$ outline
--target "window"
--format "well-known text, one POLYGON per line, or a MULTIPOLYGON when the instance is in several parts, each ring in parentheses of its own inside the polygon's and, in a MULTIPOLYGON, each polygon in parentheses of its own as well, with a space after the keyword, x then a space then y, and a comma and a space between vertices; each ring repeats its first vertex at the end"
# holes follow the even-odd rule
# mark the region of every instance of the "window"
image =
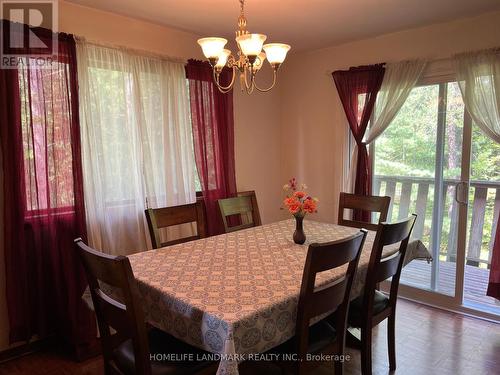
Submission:
POLYGON ((406 217, 411 213, 417 213, 418 218, 412 235, 424 243, 435 259, 431 264, 415 261, 404 268, 401 279, 403 283, 434 290, 451 296, 455 295, 455 283, 457 251, 465 251, 464 300, 482 303, 491 306, 495 305, 493 299, 485 296, 496 226, 494 224, 500 212, 500 145, 489 139, 472 121, 465 109, 458 82, 450 81, 415 87, 399 112, 387 129, 375 142, 373 194, 391 196, 391 206, 388 219, 392 221, 406 217), (466 222, 460 215, 461 208, 467 208, 466 222), (465 231, 468 236, 458 236, 465 231), (470 147, 470 159, 466 153, 470 147))
MULTIPOLYGON (((380 137, 376 140, 374 164, 374 193, 388 195, 393 198, 390 216, 394 220, 406 216, 411 212, 419 213, 419 222, 414 231, 414 237, 419 238, 429 247, 431 242, 436 170, 436 159, 441 151, 438 146, 442 146, 443 159, 442 166, 445 200, 444 210, 451 210, 451 204, 454 199, 454 187, 460 180, 464 107, 459 88, 456 82, 424 85, 414 88, 403 106, 393 121, 380 137), (442 140, 437 136, 440 125, 444 127, 442 140)), ((446 249, 451 222, 451 215, 444 215, 442 224, 443 252, 446 249)))
POLYGON ((41 213, 48 210, 65 212, 73 209, 74 202, 73 183, 73 165, 71 131, 72 116, 67 78, 69 73, 67 64, 54 62, 51 68, 28 68, 27 61, 18 72, 21 106, 21 121, 23 145, 26 204, 27 211, 41 213))
POLYGON ((80 106, 85 197, 89 238, 95 247, 102 248, 112 253, 122 253, 148 247, 149 237, 144 215, 145 206, 153 208, 186 204, 196 201, 195 168, 188 88, 183 63, 167 61, 160 58, 122 49, 117 49, 82 42, 76 44, 79 63, 80 106))

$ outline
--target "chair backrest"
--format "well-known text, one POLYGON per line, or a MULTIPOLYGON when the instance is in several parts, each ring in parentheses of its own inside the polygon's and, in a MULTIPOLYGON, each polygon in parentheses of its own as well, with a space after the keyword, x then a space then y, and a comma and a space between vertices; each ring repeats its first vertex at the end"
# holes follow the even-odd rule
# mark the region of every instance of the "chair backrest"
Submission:
POLYGON ((154 209, 150 208, 146 209, 145 212, 153 248, 158 248, 186 242, 206 237, 206 230, 205 209, 203 200, 199 198, 195 203, 177 206, 167 207, 154 209), (161 243, 160 229, 192 222, 196 222, 197 230, 197 234, 192 236, 182 238, 161 243))
POLYGON ((379 224, 373 223, 369 223, 346 219, 344 217, 344 209, 355 209, 380 213, 379 223, 386 221, 390 204, 390 197, 386 196, 383 197, 379 196, 363 196, 341 192, 340 194, 339 203, 338 224, 340 225, 361 228, 366 228, 370 230, 377 230, 379 224))
POLYGON ((297 346, 297 354, 303 359, 307 352, 310 321, 314 318, 337 309, 336 329, 338 337, 343 343, 346 326, 346 321, 351 289, 353 280, 367 233, 364 228, 359 233, 341 240, 320 244, 313 244, 309 246, 303 274, 302 283, 298 304, 296 328, 297 346), (315 287, 316 275, 321 272, 348 265, 345 275, 326 286, 315 287))
POLYGON ((106 373, 121 373, 113 359, 113 350, 126 340, 132 339, 135 357, 135 374, 151 375, 151 366, 149 358, 149 346, 143 311, 139 301, 139 296, 129 259, 123 256, 111 256, 95 250, 86 245, 79 237, 75 242, 77 251, 85 270, 98 323, 101 339, 106 373), (108 295, 101 289, 100 282, 119 289, 121 296, 121 302, 108 295))
POLYGON ((396 300, 400 277, 408 244, 417 216, 413 213, 410 217, 393 223, 381 223, 376 235, 368 267, 364 295, 364 307, 366 312, 371 312, 373 307, 373 298, 377 284, 392 277, 390 296, 390 305, 393 306, 396 300), (386 246, 399 244, 398 250, 389 255, 383 257, 383 251, 386 246))
POLYGON ((237 197, 222 199, 218 200, 219 213, 220 213, 224 228, 225 233, 233 232, 239 230, 252 227, 259 226, 261 225, 261 220, 256 197, 255 191, 247 191, 245 192, 238 192, 237 197), (234 215, 238 215, 233 222, 228 218, 234 215), (252 222, 248 221, 250 215, 252 222), (229 225, 234 223, 236 225, 229 225))

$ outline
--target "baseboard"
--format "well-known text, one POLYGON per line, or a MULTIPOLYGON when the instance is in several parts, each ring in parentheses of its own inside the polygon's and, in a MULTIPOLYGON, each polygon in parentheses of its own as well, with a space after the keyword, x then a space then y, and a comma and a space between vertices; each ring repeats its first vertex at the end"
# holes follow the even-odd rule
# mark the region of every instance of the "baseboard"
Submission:
POLYGON ((73 360, 80 362, 99 356, 102 352, 100 342, 97 338, 93 340, 88 344, 79 346, 77 347, 65 345, 62 341, 55 336, 51 336, 43 339, 37 339, 28 343, 24 343, 7 349, 0 352, 0 363, 5 362, 40 351, 47 350, 56 351, 73 360))
POLYGON ((54 345, 54 337, 47 337, 49 338, 40 339, 12 347, 2 351, 0 351, 0 363, 6 362, 32 353, 37 352, 44 349, 54 345))

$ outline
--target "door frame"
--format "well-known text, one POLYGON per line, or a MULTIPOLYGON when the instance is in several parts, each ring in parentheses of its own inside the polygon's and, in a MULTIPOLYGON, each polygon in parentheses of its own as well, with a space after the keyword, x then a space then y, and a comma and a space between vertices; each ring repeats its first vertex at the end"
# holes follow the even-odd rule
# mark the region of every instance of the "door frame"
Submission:
MULTIPOLYGON (((431 239, 431 249, 434 260, 431 275, 430 288, 419 288, 415 286, 400 284, 399 291, 399 297, 446 310, 495 322, 500 322, 500 315, 492 312, 486 308, 472 303, 464 303, 465 268, 466 262, 469 193, 472 140, 472 120, 468 112, 464 107, 460 180, 455 187, 455 197, 457 208, 457 238, 455 282, 455 292, 453 296, 441 293, 436 290, 439 267, 439 250, 441 238, 440 225, 436 225, 442 219, 444 203, 441 198, 443 194, 443 177, 444 143, 446 119, 446 101, 440 100, 439 104, 436 143, 435 185, 434 194, 434 202, 438 202, 433 210, 432 223, 433 221, 432 238, 439 238, 439 243, 434 245, 431 239)), ((449 82, 457 82, 453 74, 449 74, 436 80, 428 77, 419 85, 439 84, 440 99, 449 82)), ((381 289, 387 293, 390 289, 390 282, 384 281, 381 285, 381 289)), ((375 146, 370 147, 370 153, 374 156, 375 146)), ((371 157, 373 171, 375 157, 371 157)))
POLYGON ((462 149, 461 172, 461 185, 466 187, 461 192, 458 191, 459 187, 457 184, 455 198, 459 207, 458 218, 457 245, 456 272, 455 287, 455 297, 456 301, 460 306, 464 305, 463 297, 464 297, 465 272, 467 241, 468 213, 470 175, 472 141, 472 120, 464 105, 464 115, 463 130, 462 149), (458 199, 459 193, 462 193, 462 198, 458 199))

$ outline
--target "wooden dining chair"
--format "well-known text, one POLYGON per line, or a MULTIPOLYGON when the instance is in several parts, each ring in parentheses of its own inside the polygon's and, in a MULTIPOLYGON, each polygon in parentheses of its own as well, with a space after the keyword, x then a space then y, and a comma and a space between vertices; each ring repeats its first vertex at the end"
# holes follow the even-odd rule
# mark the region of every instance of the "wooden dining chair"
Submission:
POLYGON ((388 318, 388 348, 390 368, 391 372, 396 369, 395 341, 395 328, 396 306, 400 277, 409 240, 417 216, 414 214, 408 218, 394 223, 381 223, 375 239, 368 267, 365 286, 363 295, 357 298, 350 303, 348 319, 349 325, 361 329, 361 359, 362 375, 368 375, 372 373, 371 354, 372 328, 388 318), (389 297, 377 290, 377 284, 392 277, 389 297), (399 243, 399 247, 389 255, 383 257, 383 250, 387 246, 399 243))
MULTIPOLYGON (((298 354, 298 361, 288 362, 280 362, 284 367, 291 367, 293 373, 304 374, 313 363, 306 360, 307 353, 327 353, 340 356, 344 354, 345 344, 346 321, 352 284, 366 236, 367 231, 362 229, 359 233, 344 239, 322 244, 311 244, 308 249, 298 303, 295 336, 283 344, 269 352, 277 354, 292 353, 298 354), (347 269, 344 275, 331 283, 319 286, 315 285, 316 277, 318 273, 342 267, 348 264, 347 269), (332 311, 336 310, 336 318, 331 325, 327 320, 321 320, 310 327, 310 321, 332 311)), ((334 362, 335 375, 343 374, 343 362, 339 360, 334 362)))
POLYGON ((390 197, 386 196, 383 197, 379 196, 363 196, 341 192, 339 200, 338 225, 360 228, 365 228, 371 230, 377 230, 380 223, 386 221, 390 204, 390 197), (344 218, 345 209, 354 209, 380 213, 379 219, 379 223, 371 223, 347 219, 344 218))
POLYGON ((141 375, 162 374, 166 375, 193 374, 208 368, 213 363, 197 361, 174 361, 164 360, 164 354, 192 354, 195 358, 206 353, 178 340, 166 333, 157 329, 147 330, 145 323, 144 316, 135 279, 128 258, 123 256, 113 256, 102 253, 87 246, 79 237, 75 242, 77 251, 85 270, 99 328, 106 374, 132 374, 141 375), (101 289, 100 282, 118 289, 122 297, 120 301, 109 296, 101 289))
POLYGON ((233 232, 239 230, 262 225, 255 191, 247 191, 243 192, 238 192, 237 197, 222 199, 218 200, 219 213, 224 226, 225 233, 233 232), (230 217, 234 215, 239 215, 235 218, 236 224, 232 225, 230 217))
POLYGON ((203 200, 199 198, 195 203, 177 206, 159 208, 155 209, 149 208, 145 210, 146 217, 152 243, 154 249, 158 248, 186 242, 201 238, 205 238, 207 234, 206 228, 205 211, 203 200), (196 222, 197 234, 195 235, 161 243, 160 229, 187 223, 191 223, 192 222, 196 222))

